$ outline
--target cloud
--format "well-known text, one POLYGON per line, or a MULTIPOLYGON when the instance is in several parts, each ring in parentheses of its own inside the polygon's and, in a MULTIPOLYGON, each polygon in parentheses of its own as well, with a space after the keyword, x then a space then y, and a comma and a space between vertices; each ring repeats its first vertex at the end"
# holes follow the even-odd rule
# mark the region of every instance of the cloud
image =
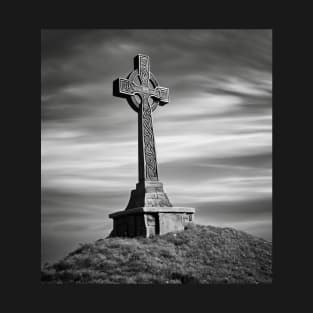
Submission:
MULTIPOLYGON (((271 31, 261 30, 240 31, 181 30, 114 30, 68 31, 44 30, 42 34, 42 95, 57 96, 67 88, 81 88, 85 85, 107 83, 102 87, 110 89, 112 80, 118 76, 126 76, 132 69, 132 57, 141 51, 151 56, 151 69, 157 73, 162 79, 161 84, 171 88, 174 98, 179 92, 183 95, 192 97, 200 91, 213 86, 217 87, 217 82, 224 83, 229 89, 247 92, 247 89, 255 92, 255 80, 259 85, 264 79, 268 81, 271 71, 271 31)), ((75 109, 77 103, 72 103, 71 108, 75 109)), ((62 106, 64 100, 57 102, 62 106)), ((104 92, 104 96, 112 93, 104 92)))

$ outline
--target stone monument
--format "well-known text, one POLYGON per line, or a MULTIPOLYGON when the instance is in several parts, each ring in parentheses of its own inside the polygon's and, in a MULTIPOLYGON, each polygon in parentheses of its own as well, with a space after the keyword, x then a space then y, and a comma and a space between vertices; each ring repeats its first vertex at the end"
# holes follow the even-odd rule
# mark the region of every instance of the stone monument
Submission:
POLYGON ((126 237, 143 236, 148 237, 169 232, 183 230, 186 224, 193 222, 194 208, 178 207, 173 207, 168 197, 163 188, 163 183, 159 181, 156 156, 155 145, 152 121, 152 112, 156 109, 158 105, 164 105, 169 102, 169 88, 161 87, 152 72, 150 72, 150 63, 149 56, 140 54, 134 58, 134 70, 128 75, 127 79, 121 78, 116 79, 113 83, 113 95, 116 96, 126 98, 129 104, 138 115, 138 160, 139 180, 135 189, 131 191, 130 200, 125 210, 109 214, 109 217, 113 219, 113 230, 110 236, 119 236, 126 237))

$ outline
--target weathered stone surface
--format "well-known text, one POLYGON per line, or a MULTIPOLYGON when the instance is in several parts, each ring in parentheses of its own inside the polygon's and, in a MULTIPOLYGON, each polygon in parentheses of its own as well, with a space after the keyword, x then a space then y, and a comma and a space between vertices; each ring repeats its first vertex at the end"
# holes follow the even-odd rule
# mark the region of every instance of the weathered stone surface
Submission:
POLYGON ((149 182, 139 183, 136 185, 136 189, 131 191, 130 199, 126 209, 130 209, 143 206, 142 207, 146 206, 148 207, 152 206, 159 207, 167 206, 171 207, 172 205, 169 200, 167 194, 163 190, 163 183, 159 182, 149 182))
POLYGON ((195 210, 194 208, 178 207, 141 207, 128 210, 121 211, 110 214, 109 216, 114 219, 114 228, 112 236, 131 237, 138 236, 151 237, 151 236, 164 234, 170 232, 183 230, 188 223, 192 223, 195 210))

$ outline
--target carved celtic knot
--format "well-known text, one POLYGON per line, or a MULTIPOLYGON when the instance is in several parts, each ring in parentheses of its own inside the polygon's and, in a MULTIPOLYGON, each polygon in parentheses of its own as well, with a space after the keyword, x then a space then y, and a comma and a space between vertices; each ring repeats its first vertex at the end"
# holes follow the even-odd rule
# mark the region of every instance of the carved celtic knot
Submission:
POLYGON ((143 126, 144 148, 144 152, 146 164, 146 178, 150 180, 158 180, 156 160, 155 149, 153 130, 152 124, 151 109, 148 103, 146 98, 144 99, 143 108, 143 126))

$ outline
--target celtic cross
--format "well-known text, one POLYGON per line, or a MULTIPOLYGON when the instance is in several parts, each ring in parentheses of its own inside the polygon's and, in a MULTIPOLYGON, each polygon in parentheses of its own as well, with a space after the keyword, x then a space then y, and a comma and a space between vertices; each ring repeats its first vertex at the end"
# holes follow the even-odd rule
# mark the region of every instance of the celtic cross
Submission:
POLYGON ((150 63, 149 56, 140 54, 138 54, 134 59, 134 70, 128 75, 127 79, 121 78, 116 79, 113 84, 113 95, 116 96, 126 98, 131 107, 138 113, 138 139, 139 173, 139 182, 143 183, 151 181, 158 181, 158 175, 153 128, 152 121, 152 113, 158 105, 165 105, 169 100, 169 88, 160 87, 154 75, 150 71, 150 63))
POLYGON ((134 58, 134 69, 126 78, 118 78, 113 83, 113 95, 126 98, 131 107, 138 113, 138 141, 139 181, 136 185, 136 189, 131 190, 130 198, 125 210, 109 214, 109 217, 114 219, 113 230, 110 236, 127 236, 131 237, 138 236, 151 237, 160 234, 164 234, 173 231, 183 230, 188 222, 192 222, 192 217, 195 211, 193 208, 173 207, 168 197, 163 188, 163 183, 159 181, 155 148, 155 144, 152 121, 152 113, 158 105, 163 105, 169 102, 169 88, 160 87, 154 76, 150 71, 150 61, 148 56, 140 54, 134 58))

